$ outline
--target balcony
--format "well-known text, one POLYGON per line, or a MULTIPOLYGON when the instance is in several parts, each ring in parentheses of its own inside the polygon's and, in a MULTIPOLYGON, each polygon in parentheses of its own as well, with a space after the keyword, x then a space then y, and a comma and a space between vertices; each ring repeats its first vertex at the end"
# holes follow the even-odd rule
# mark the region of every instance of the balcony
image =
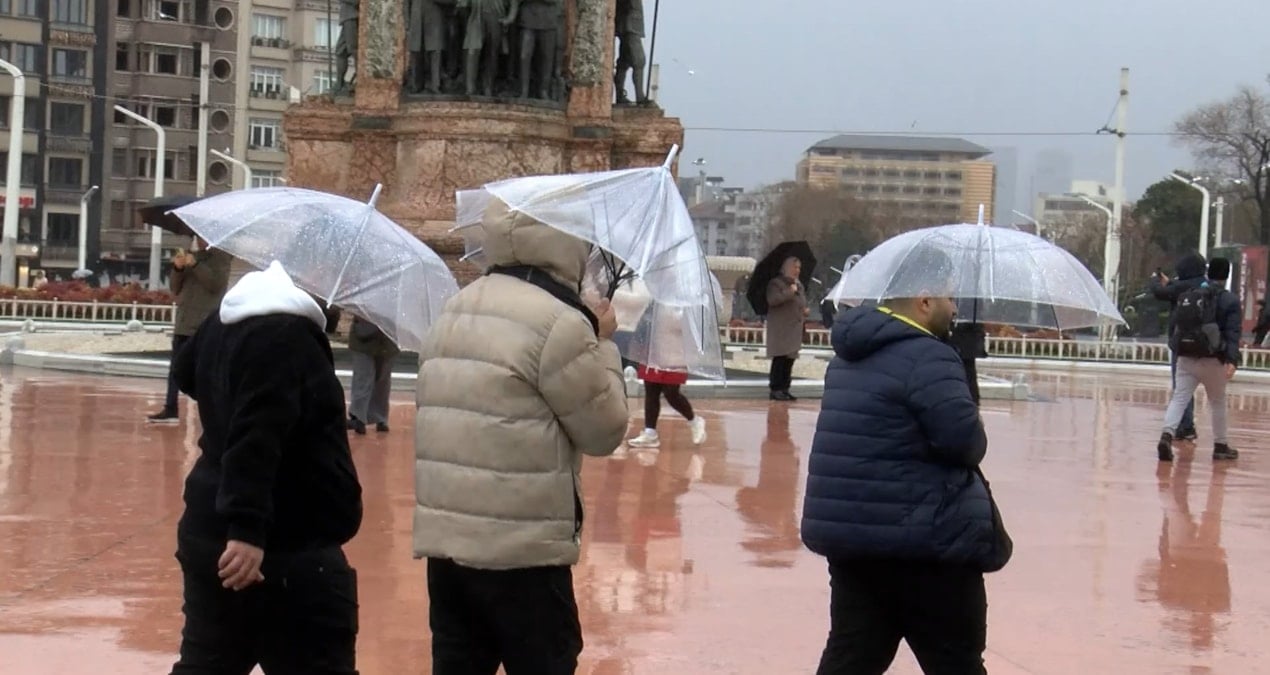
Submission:
POLYGON ((41 264, 48 266, 50 263, 59 262, 73 264, 78 261, 78 247, 77 242, 70 242, 58 240, 45 241, 41 248, 41 264))
POLYGON ((87 190, 87 186, 74 185, 52 184, 50 183, 45 185, 44 192, 44 199, 45 203, 56 204, 71 204, 78 205, 83 194, 87 190))
POLYGON ((88 155, 91 151, 91 139, 85 135, 52 131, 46 133, 46 143, 47 151, 50 152, 88 155))

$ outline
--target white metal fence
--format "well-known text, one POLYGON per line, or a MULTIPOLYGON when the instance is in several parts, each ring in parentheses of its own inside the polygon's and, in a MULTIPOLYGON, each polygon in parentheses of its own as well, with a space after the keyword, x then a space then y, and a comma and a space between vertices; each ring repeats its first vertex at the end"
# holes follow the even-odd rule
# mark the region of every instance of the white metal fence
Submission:
MULTIPOLYGON (((1162 342, 1075 340, 1043 339, 1023 337, 988 337, 987 350, 991 357, 1095 361, 1164 364, 1170 363, 1170 349, 1162 342)), ((721 339, 725 344, 757 347, 765 344, 765 329, 761 327, 721 327, 721 339)), ((1270 371, 1270 349, 1243 349, 1243 368, 1270 371)), ((810 348, 830 349, 829 330, 810 329, 805 332, 804 345, 810 348)))
POLYGON ((13 320, 31 320, 54 322, 123 323, 135 320, 148 324, 171 325, 175 319, 175 305, 124 304, 104 303, 96 301, 74 302, 51 300, 0 299, 0 319, 13 320))

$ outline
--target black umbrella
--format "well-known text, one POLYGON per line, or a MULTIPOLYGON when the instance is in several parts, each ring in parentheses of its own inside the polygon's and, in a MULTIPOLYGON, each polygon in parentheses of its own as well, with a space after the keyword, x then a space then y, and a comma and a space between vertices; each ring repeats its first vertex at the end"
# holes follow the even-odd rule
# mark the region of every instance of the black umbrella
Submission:
POLYGON ((156 226, 164 230, 180 236, 194 236, 195 234, 191 228, 169 212, 199 200, 199 198, 187 195, 174 195, 154 198, 138 209, 144 224, 151 226, 156 226))
POLYGON ((767 290, 771 280, 779 276, 785 260, 792 257, 797 258, 801 261, 800 281, 804 288, 811 282, 817 261, 807 241, 791 241, 779 244, 762 260, 757 265, 751 275, 746 297, 757 314, 764 316, 768 313, 767 290))

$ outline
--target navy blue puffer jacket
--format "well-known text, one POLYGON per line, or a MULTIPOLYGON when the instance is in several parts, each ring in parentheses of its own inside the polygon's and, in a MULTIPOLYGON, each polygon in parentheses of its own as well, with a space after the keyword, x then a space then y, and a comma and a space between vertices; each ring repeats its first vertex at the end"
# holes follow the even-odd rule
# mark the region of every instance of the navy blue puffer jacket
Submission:
POLYGON ((859 307, 839 316, 831 338, 836 355, 827 372, 821 411, 811 451, 801 534, 807 548, 832 560, 866 559, 935 561, 974 566, 985 565, 994 541, 991 506, 986 488, 974 470, 986 453, 987 440, 978 410, 971 396, 962 362, 955 350, 927 333, 878 309, 859 307))

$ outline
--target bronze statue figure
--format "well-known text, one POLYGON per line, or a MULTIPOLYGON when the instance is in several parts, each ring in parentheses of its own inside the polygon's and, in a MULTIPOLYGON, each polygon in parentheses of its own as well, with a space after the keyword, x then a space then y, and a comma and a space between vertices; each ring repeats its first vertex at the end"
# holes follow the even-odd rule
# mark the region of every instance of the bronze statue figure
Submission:
POLYGON ((511 9, 505 23, 515 23, 520 29, 519 73, 521 98, 533 98, 546 100, 551 98, 552 84, 556 70, 557 43, 561 38, 559 32, 559 14, 564 5, 561 0, 512 0, 511 9))
POLYGON ((441 92, 442 57, 447 45, 447 8, 454 6, 456 0, 411 0, 407 38, 407 48, 411 56, 409 92, 414 93, 426 92, 436 94, 441 92))
POLYGON ((479 83, 481 95, 494 96, 494 83, 498 73, 499 57, 504 51, 504 23, 507 13, 507 0, 458 0, 460 9, 466 9, 468 13, 463 45, 465 53, 465 90, 468 95, 475 95, 479 83))
POLYGON ((645 27, 642 0, 617 0, 617 8, 615 16, 615 32, 619 42, 619 54, 616 64, 614 79, 617 101, 618 105, 629 105, 630 101, 625 91, 626 73, 630 71, 636 93, 636 102, 640 105, 649 104, 645 84, 646 57, 643 42, 645 27))
MULTIPOLYGON (((334 93, 349 93, 352 89, 353 83, 346 81, 350 59, 356 58, 358 48, 359 6, 359 0, 340 0, 339 20, 341 32, 335 46, 336 68, 334 93)), ((354 72, 354 81, 356 76, 354 72)))

